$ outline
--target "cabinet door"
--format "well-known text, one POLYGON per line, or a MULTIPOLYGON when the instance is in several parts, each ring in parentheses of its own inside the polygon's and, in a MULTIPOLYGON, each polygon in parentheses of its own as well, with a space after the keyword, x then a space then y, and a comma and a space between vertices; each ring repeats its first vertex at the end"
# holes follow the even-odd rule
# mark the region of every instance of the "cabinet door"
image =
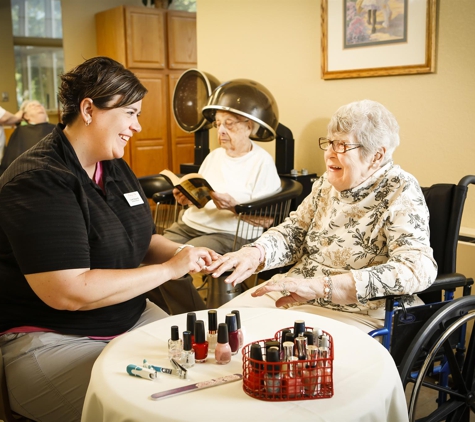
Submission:
POLYGON ((173 93, 177 82, 181 74, 171 74, 169 77, 169 91, 170 95, 169 99, 170 109, 170 132, 172 155, 172 171, 176 173, 180 173, 180 164, 185 163, 194 163, 194 133, 191 134, 182 130, 176 122, 173 112, 173 93))
POLYGON ((164 69, 166 64, 165 29, 164 12, 158 9, 125 7, 126 19, 126 30, 125 39, 127 47, 127 67, 132 68, 164 69))
POLYGON ((197 67, 197 47, 196 24, 196 13, 169 10, 167 15, 168 31, 168 56, 169 62, 168 67, 171 69, 187 69, 197 67))
POLYGON ((137 177, 160 173, 164 169, 169 167, 169 153, 167 142, 168 134, 167 111, 167 93, 166 76, 155 72, 135 71, 135 73, 139 78, 148 91, 142 102, 142 109, 139 121, 142 127, 142 131, 132 137, 130 149, 130 160, 132 168, 137 177))

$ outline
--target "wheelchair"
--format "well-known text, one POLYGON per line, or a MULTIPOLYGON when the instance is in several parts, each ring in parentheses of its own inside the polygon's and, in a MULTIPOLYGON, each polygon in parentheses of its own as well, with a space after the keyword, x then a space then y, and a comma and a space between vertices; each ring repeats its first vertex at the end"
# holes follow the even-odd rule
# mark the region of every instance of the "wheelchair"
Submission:
POLYGON ((408 308, 404 307, 404 296, 386 296, 386 313, 384 327, 368 333, 373 337, 382 336, 382 342, 392 355, 398 368, 406 394, 410 396, 408 402, 409 421, 470 421, 470 412, 475 412, 475 330, 471 331, 470 339, 466 340, 466 335, 475 318, 475 296, 471 296, 472 279, 456 272, 456 256, 460 228, 464 205, 469 185, 475 183, 475 176, 469 175, 461 179, 458 184, 437 184, 422 189, 430 213, 430 241, 438 267, 438 275, 434 283, 427 289, 417 294, 426 305, 408 308), (456 288, 462 289, 462 297, 453 299, 456 288), (427 405, 426 400, 427 395, 434 396, 433 406, 427 405))

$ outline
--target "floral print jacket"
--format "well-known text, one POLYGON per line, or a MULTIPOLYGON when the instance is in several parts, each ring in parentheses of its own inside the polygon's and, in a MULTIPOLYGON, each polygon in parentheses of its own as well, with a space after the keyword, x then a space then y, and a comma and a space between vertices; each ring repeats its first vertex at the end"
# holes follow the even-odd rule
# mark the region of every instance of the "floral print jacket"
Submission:
POLYGON ((267 231, 256 242, 263 246, 266 252, 266 260, 260 271, 294 264, 286 276, 298 278, 310 278, 351 272, 355 281, 358 303, 343 306, 316 300, 314 305, 329 307, 339 311, 368 313, 384 306, 384 300, 368 301, 372 298, 392 294, 411 295, 430 286, 436 278, 437 268, 429 242, 429 213, 417 179, 390 161, 363 183, 355 188, 339 192, 328 182, 326 172, 315 182, 311 193, 301 204, 282 224, 267 231))

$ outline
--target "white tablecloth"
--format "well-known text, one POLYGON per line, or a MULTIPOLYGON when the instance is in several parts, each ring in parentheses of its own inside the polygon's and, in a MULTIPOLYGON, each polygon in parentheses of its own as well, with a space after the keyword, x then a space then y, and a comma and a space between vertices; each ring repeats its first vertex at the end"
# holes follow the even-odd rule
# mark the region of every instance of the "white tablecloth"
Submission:
MULTIPOLYGON (((183 380, 171 375, 160 374, 157 380, 152 381, 127 375, 126 368, 128 364, 142 365, 143 358, 159 366, 172 367, 168 360, 167 347, 171 325, 178 325, 180 334, 186 329, 186 314, 173 316, 145 326, 114 339, 104 350, 95 363, 83 410, 82 422, 106 421, 111 422, 186 421, 300 421, 304 420, 338 422, 364 421, 387 422, 407 422, 406 400, 400 379, 391 356, 381 344, 356 328, 331 319, 296 311, 262 308, 240 308, 240 315, 245 334, 245 343, 273 337, 275 332, 286 327, 292 327, 295 320, 303 319, 307 326, 319 327, 331 334, 334 342, 334 393, 333 398, 278 402, 268 402, 249 397, 242 389, 242 381, 154 401, 150 397, 153 393, 235 373, 242 373, 242 355, 240 350, 228 365, 217 365, 212 354, 204 364, 197 364, 188 370, 188 378, 183 380)), ((223 322, 230 309, 220 308, 218 312, 218 322, 223 322)), ((207 311, 198 311, 197 318, 208 324, 207 311)))

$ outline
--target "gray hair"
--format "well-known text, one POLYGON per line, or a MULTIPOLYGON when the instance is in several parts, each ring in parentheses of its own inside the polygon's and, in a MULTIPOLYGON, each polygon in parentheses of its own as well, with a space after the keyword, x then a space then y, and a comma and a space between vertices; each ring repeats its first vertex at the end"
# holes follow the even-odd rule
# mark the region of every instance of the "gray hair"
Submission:
POLYGON ((385 163, 392 159, 392 154, 400 142, 399 131, 399 125, 392 113, 381 104, 375 101, 369 100, 360 100, 340 107, 331 118, 327 128, 329 139, 334 133, 343 134, 350 134, 354 136, 357 142, 361 143, 360 154, 365 158, 376 153, 379 148, 386 147, 385 159, 385 163))

